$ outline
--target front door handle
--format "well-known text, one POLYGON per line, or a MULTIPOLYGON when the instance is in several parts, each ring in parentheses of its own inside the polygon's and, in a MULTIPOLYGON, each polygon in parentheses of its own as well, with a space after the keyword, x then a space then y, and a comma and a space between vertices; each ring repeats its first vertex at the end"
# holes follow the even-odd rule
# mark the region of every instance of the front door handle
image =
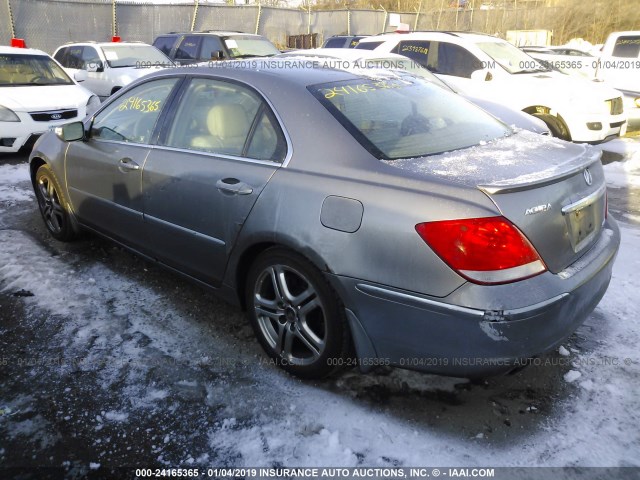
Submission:
POLYGON ((139 170, 140 166, 135 162, 129 158, 123 158, 119 161, 118 168, 119 170, 124 173, 131 171, 139 170))
POLYGON ((235 178, 224 178, 216 182, 217 189, 223 192, 240 195, 250 195, 253 191, 252 187, 245 183, 235 178))

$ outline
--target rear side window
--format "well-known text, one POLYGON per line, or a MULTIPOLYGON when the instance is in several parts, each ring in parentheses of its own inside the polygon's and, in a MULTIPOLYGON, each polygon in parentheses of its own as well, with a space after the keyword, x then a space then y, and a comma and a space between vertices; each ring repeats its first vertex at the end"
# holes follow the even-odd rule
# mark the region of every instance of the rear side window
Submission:
POLYGON ((185 37, 184 37, 177 50, 175 56, 176 59, 191 60, 197 60, 198 56, 199 45, 201 40, 201 37, 190 35, 185 37))
POLYGON ((168 56, 169 56, 176 42, 179 37, 159 37, 154 41, 153 46, 160 50, 163 53, 168 56))
POLYGON ((255 159, 279 162, 284 159, 286 152, 286 142, 283 134, 270 109, 258 94, 243 86, 233 83, 210 79, 195 78, 190 83, 182 98, 164 144, 171 147, 255 159))
POLYGON ((101 60, 96 49, 92 47, 85 46, 83 50, 82 59, 82 69, 86 69, 90 66, 94 68, 100 64, 101 60))
POLYGON ((382 41, 378 42, 360 42, 354 47, 357 49, 369 50, 373 50, 379 46, 382 45, 382 41))
POLYGON ((64 53, 63 51, 58 52, 54 58, 60 62, 62 66, 66 68, 77 69, 83 69, 83 52, 84 48, 81 46, 72 46, 64 49, 64 53), (62 57, 59 59, 58 57, 62 57))
POLYGON ((55 53, 54 58, 57 61, 64 67, 66 67, 66 59, 68 48, 65 47, 60 49, 55 53))
POLYGON ((612 56, 616 57, 631 58, 640 58, 640 36, 626 36, 624 37, 620 37, 616 42, 613 51, 612 56))
POLYGON ((335 38, 331 38, 326 41, 324 47, 327 48, 340 48, 344 47, 345 42, 345 38, 339 38, 333 37, 335 38))
POLYGON ((471 78, 471 74, 475 71, 483 68, 482 62, 464 48, 458 45, 439 41, 438 46, 437 67, 436 65, 437 72, 441 74, 467 78, 471 78))
MULTIPOLYGON (((429 70, 437 72, 433 60, 431 66, 429 63, 429 54, 431 47, 431 41, 415 40, 409 40, 407 41, 402 41, 393 49, 393 53, 397 53, 411 59, 429 70)), ((432 55, 433 59, 437 62, 437 55, 432 55)))
POLYGON ((509 128, 479 108, 460 97, 426 81, 411 76, 390 74, 387 79, 377 76, 373 78, 362 77, 358 79, 309 87, 310 91, 359 142, 377 158, 388 160, 431 155, 469 147, 512 134, 509 128))

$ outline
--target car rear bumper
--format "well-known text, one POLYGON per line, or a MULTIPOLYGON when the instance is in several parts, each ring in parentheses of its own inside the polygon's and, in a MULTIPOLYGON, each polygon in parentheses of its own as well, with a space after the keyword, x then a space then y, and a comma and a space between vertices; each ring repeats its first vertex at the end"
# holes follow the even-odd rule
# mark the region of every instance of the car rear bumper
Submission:
POLYGON ((332 282, 344 299, 361 366, 384 364, 454 376, 469 377, 493 375, 509 371, 523 364, 523 360, 546 352, 556 347, 572 334, 594 309, 606 291, 611 277, 613 263, 620 241, 619 231, 614 222, 610 222, 596 245, 572 266, 556 275, 549 273, 513 284, 498 286, 483 286, 466 284, 443 300, 350 278, 332 276, 332 282), (508 306, 516 298, 530 298, 536 300, 525 306, 508 306), (501 297, 506 303, 505 308, 496 308, 496 298, 501 297))

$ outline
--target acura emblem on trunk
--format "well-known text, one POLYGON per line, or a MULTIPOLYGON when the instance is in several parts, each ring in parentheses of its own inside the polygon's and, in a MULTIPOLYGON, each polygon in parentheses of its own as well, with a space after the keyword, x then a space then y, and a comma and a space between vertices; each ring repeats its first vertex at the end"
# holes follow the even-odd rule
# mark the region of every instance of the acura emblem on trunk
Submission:
POLYGON ((51 119, 54 120, 58 120, 62 118, 62 114, 58 113, 53 113, 55 114, 51 114, 51 119))
POLYGON ((593 182, 592 175, 589 169, 587 168, 586 168, 583 173, 586 184, 590 186, 593 182))

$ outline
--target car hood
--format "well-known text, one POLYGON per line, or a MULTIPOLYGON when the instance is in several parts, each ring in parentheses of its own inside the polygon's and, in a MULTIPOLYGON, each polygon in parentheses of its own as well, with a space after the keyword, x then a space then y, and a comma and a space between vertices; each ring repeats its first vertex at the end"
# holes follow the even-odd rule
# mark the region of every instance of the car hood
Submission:
POLYGON ((564 74, 557 72, 543 72, 545 73, 525 74, 516 74, 511 76, 517 78, 523 85, 534 90, 543 88, 552 89, 546 93, 552 93, 559 97, 575 99, 576 98, 583 98, 589 101, 604 101, 621 96, 620 92, 603 83, 594 82, 588 79, 564 74), (542 86, 543 82, 547 86, 542 86))
POLYGON ((502 104, 480 97, 461 94, 465 98, 483 109, 508 125, 540 134, 550 134, 549 127, 541 120, 533 116, 518 110, 511 108, 506 105, 502 104))
POLYGON ((109 77, 116 78, 116 77, 128 83, 138 79, 146 75, 163 69, 163 67, 139 67, 141 68, 135 67, 123 67, 111 68, 108 70, 109 74, 109 77))
POLYGON ((0 88, 0 104, 12 110, 25 112, 54 110, 68 108, 75 108, 84 107, 92 94, 84 88, 75 84, 73 85, 28 86, 4 87, 0 88))

